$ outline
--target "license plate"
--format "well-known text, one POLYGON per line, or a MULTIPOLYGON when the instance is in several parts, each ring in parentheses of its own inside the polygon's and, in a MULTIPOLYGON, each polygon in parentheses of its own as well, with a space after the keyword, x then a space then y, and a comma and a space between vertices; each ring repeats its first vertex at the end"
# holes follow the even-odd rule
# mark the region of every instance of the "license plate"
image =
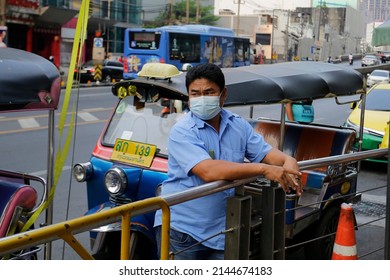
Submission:
POLYGON ((155 145, 151 145, 149 144, 121 139, 117 139, 114 146, 114 149, 111 156, 111 160, 131 164, 133 164, 145 167, 150 167, 156 152, 157 148, 155 145))

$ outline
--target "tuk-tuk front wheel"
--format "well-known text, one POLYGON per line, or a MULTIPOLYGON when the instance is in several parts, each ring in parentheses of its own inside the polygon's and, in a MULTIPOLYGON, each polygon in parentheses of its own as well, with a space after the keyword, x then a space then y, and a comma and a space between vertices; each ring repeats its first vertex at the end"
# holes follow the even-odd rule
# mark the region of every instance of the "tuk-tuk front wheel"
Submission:
MULTIPOLYGON (((156 259, 156 250, 155 246, 148 237, 141 233, 136 231, 132 231, 130 239, 129 260, 141 260, 156 259)), ((92 256, 97 260, 120 260, 121 242, 121 234, 120 230, 115 232, 105 233, 105 237, 103 243, 98 252, 94 253, 92 256)))
POLYGON ((337 227, 340 213, 340 204, 337 203, 325 209, 325 212, 318 222, 310 228, 312 229, 307 236, 310 236, 310 239, 319 238, 327 235, 331 235, 330 236, 311 242, 305 245, 305 254, 307 259, 320 260, 330 260, 332 256, 335 238, 335 232, 337 231, 337 227))

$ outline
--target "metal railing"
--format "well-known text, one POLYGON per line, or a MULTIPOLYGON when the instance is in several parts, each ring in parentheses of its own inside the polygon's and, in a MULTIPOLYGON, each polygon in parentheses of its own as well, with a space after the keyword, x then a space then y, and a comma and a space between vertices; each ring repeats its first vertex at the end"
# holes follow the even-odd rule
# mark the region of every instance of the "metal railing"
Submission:
MULTIPOLYGON (((236 188, 239 190, 245 185, 255 181, 258 177, 253 177, 242 180, 238 180, 233 182, 219 181, 209 183, 192 188, 186 191, 147 199, 120 206, 101 212, 32 230, 0 239, 0 257, 19 250, 30 248, 34 246, 62 239, 83 259, 94 259, 89 252, 75 237, 76 234, 88 231, 98 227, 120 221, 122 222, 121 246, 121 259, 127 259, 129 254, 130 232, 129 222, 132 216, 143 214, 161 209, 163 213, 162 234, 161 259, 169 259, 169 235, 170 213, 169 207, 179 203, 216 193, 227 189, 236 188)), ((285 247, 276 248, 272 245, 276 243, 285 244, 280 240, 284 239, 284 211, 280 211, 277 215, 283 214, 283 219, 280 218, 278 224, 275 225, 274 212, 270 213, 262 218, 262 222, 271 230, 272 234, 268 234, 262 237, 262 244, 264 251, 263 257, 269 259, 274 259, 276 253, 276 259, 283 259, 285 247)), ((299 165, 302 170, 329 165, 358 161, 364 159, 377 157, 388 156, 388 149, 378 149, 376 150, 360 152, 343 155, 310 160, 299 162, 299 165)), ((282 201, 275 201, 275 193, 284 191, 279 187, 266 188, 264 195, 266 203, 271 204, 264 206, 274 210, 276 205, 280 205, 282 201)), ((390 192, 388 189, 387 194, 386 208, 385 245, 385 259, 390 259, 389 254, 389 227, 390 223, 389 218, 389 200, 390 192)), ((389 172, 386 179, 389 183, 389 172)))

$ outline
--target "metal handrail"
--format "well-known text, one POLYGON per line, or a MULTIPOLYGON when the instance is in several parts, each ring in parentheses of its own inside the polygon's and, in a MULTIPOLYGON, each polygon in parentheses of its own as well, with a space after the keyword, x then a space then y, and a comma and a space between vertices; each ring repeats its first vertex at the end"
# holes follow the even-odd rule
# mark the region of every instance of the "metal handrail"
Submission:
POLYGON ((354 162, 369 158, 375 158, 385 156, 389 153, 387 148, 378 149, 358 152, 347 154, 332 156, 322 158, 300 161, 298 164, 301 170, 310 169, 325 166, 344 163, 354 162))
MULTIPOLYGON (((28 248, 37 245, 61 239, 65 240, 75 251, 80 256, 85 259, 91 259, 92 257, 84 247, 74 238, 74 234, 88 231, 97 227, 120 221, 122 216, 122 221, 129 221, 129 212, 133 215, 143 214, 163 208, 163 225, 164 229, 168 228, 170 221, 164 213, 168 211, 170 206, 190 200, 216 193, 228 189, 241 186, 255 181, 258 177, 251 177, 249 178, 231 182, 225 181, 217 181, 198 186, 182 192, 147 199, 131 203, 113 208, 106 211, 85 216, 22 233, 0 239, 0 255, 5 255, 15 251, 28 248)), ((380 157, 387 155, 389 149, 378 149, 374 150, 310 160, 302 161, 298 163, 301 169, 307 169, 329 165, 348 162, 352 162, 368 158, 380 157)), ((168 259, 168 245, 169 239, 168 230, 162 230, 162 252, 161 259, 168 259)), ((122 227, 122 234, 124 243, 128 243, 129 237, 130 227, 122 227)), ((122 244, 121 253, 122 258, 126 255, 128 244, 122 244)))

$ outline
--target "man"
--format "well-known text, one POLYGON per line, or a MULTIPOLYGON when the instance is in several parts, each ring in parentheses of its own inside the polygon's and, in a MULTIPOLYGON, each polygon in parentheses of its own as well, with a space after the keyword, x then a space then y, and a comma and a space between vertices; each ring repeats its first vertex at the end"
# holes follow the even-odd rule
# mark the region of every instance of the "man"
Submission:
MULTIPOLYGON (((203 64, 191 68, 186 74, 186 85, 189 97, 190 112, 183 117, 171 130, 168 146, 169 153, 168 168, 168 179, 163 183, 162 194, 176 193, 209 182, 220 180, 236 180, 261 175, 271 180, 278 182, 287 193, 292 188, 299 195, 302 190, 296 179, 301 175, 295 159, 272 147, 264 141, 263 137, 256 133, 247 121, 236 115, 222 108, 227 95, 224 76, 220 68, 213 64, 203 64), (244 163, 244 158, 248 159, 252 163, 244 163)), ((234 195, 234 189, 225 191, 179 204, 171 207, 170 251, 174 253, 195 245, 182 253, 175 255, 175 259, 223 259, 224 251, 225 235, 217 234, 225 229, 226 203, 228 197, 234 195), (215 234, 217 236, 200 244, 197 243, 204 240, 215 234)), ((160 250, 161 226, 161 211, 157 211, 155 221, 157 243, 160 250)))
POLYGON ((286 112, 287 120, 291 121, 295 121, 301 123, 310 123, 314 121, 314 106, 312 105, 312 101, 307 101, 303 102, 304 101, 300 102, 286 103, 286 112))

